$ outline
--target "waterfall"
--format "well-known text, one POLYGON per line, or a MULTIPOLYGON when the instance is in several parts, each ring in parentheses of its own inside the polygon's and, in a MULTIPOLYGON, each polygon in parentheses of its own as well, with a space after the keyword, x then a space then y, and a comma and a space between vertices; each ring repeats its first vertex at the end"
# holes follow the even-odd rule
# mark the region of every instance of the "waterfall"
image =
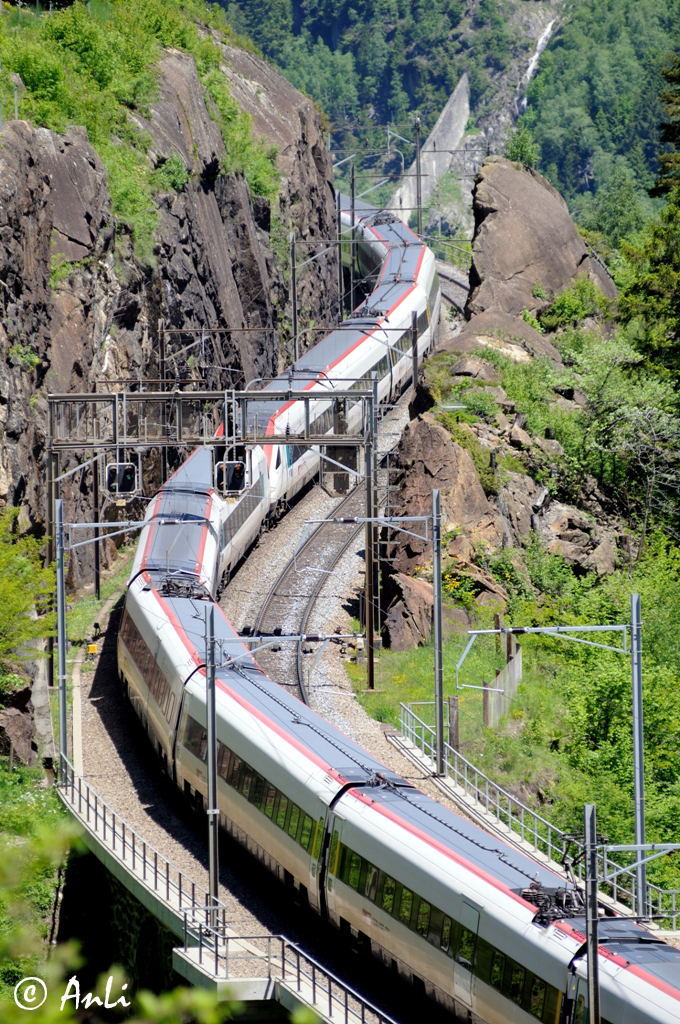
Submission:
POLYGON ((527 103, 526 95, 520 98, 522 92, 525 91, 536 69, 541 54, 545 48, 549 40, 556 19, 552 19, 548 24, 541 34, 537 42, 535 50, 530 60, 526 71, 517 87, 515 97, 515 108, 518 115, 525 110, 527 103))

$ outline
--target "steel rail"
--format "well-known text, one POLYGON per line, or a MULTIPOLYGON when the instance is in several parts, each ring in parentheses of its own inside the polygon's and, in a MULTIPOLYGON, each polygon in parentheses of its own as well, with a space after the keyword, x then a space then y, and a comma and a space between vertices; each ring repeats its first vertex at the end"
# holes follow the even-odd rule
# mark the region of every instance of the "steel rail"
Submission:
MULTIPOLYGON (((305 562, 318 561, 318 552, 326 546, 328 536, 345 529, 337 524, 322 523, 309 535, 287 563, 272 586, 259 611, 255 625, 255 635, 262 633, 262 623, 275 606, 277 599, 283 602, 284 598, 279 592, 292 577, 300 572, 299 564, 301 557, 305 562)), ((292 630, 300 634, 305 632, 304 626, 308 620, 325 579, 325 574, 333 569, 335 565, 359 531, 363 528, 363 524, 349 526, 349 536, 325 559, 320 579, 315 582, 309 594, 299 596, 309 598, 300 618, 303 628, 292 630)), ((358 504, 362 510, 364 506, 364 493, 362 487, 357 487, 339 502, 334 512, 338 513, 351 509, 358 504)), ((309 704, 302 671, 302 641, 298 641, 297 670, 298 684, 303 702, 309 704)), ((308 565, 302 569, 313 567, 308 565)))

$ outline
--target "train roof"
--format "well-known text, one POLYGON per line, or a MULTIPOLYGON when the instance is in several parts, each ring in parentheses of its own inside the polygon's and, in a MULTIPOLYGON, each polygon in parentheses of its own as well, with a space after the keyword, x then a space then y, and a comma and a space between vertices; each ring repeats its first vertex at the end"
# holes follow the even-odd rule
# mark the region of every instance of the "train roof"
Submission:
POLYGON ((369 795, 375 806, 383 810, 390 816, 397 816, 415 834, 442 845, 472 866, 476 872, 487 876, 517 893, 529 887, 532 883, 553 888, 558 884, 568 889, 566 879, 519 852, 414 788, 405 790, 386 787, 369 795))
POLYGON ((202 492, 207 493, 212 487, 212 473, 213 469, 211 448, 206 447, 199 447, 193 451, 177 470, 172 474, 162 488, 162 493, 168 491, 179 491, 202 492))
MULTIPOLYGON (((641 967, 645 972, 664 984, 669 985, 676 989, 680 986, 680 950, 670 945, 654 934, 649 932, 634 921, 624 918, 600 918, 598 922, 598 941, 601 952, 615 959, 623 966, 641 967)), ((586 930, 586 918, 571 918, 568 924, 585 938, 586 930)))
POLYGON ((207 536, 210 531, 216 536, 214 527, 209 520, 213 497, 209 494, 166 488, 159 493, 153 506, 151 518, 147 520, 141 540, 143 553, 139 568, 152 572, 189 574, 193 576, 201 573, 207 536), (197 524, 202 524, 202 529, 196 529, 197 524))
MULTIPOLYGON (((369 332, 374 331, 411 291, 417 280, 425 246, 408 227, 392 215, 359 200, 355 200, 355 220, 371 230, 376 242, 383 242, 388 252, 375 289, 368 300, 343 321, 342 327, 332 331, 299 358, 295 367, 283 372, 262 390, 274 391, 289 387, 293 391, 304 391, 315 382, 323 384, 323 375, 332 367, 369 332), (365 309, 370 309, 370 315, 366 315, 365 309)), ((268 403, 253 403, 249 408, 250 414, 264 413, 267 421, 274 413, 268 403)), ((343 213, 350 213, 350 199, 346 196, 340 196, 343 213)), ((344 382, 335 377, 339 390, 348 389, 355 380, 344 382)), ((388 334, 389 345, 394 345, 397 340, 396 334, 388 334)))
MULTIPOLYGON (((247 648, 217 605, 215 615, 216 661, 232 656, 239 659, 237 667, 216 669, 217 691, 221 688, 295 746, 317 766, 348 782, 373 782, 369 792, 374 807, 385 812, 422 839, 443 845, 456 856, 510 889, 521 890, 536 882, 547 886, 566 885, 566 880, 490 836, 481 829, 421 793, 375 757, 263 673, 256 664, 247 648)), ((196 664, 203 664, 205 645, 205 603, 178 598, 165 597, 176 623, 184 632, 196 664)), ((200 697, 200 686, 193 686, 194 693, 200 697)))

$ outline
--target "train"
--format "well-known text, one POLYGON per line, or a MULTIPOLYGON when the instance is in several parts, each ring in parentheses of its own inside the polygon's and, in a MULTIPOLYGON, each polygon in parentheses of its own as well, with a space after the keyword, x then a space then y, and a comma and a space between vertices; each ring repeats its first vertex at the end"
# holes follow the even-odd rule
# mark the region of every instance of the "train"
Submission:
MULTIPOLYGON (((195 809, 207 805, 206 605, 214 605, 218 798, 220 825, 325 920, 460 1021, 490 1024, 587 1024, 588 1006, 584 903, 579 887, 428 798, 263 673, 215 600, 221 582, 259 530, 318 468, 318 453, 274 442, 216 461, 210 446, 195 450, 149 503, 130 575, 117 642, 119 680, 163 767, 195 809)), ((416 310, 420 356, 431 347, 439 303, 436 267, 427 248, 397 219, 361 205, 356 212, 360 267, 374 286, 369 298, 349 319, 349 329, 332 332, 302 357, 284 377, 300 390, 319 390, 318 432, 328 420, 328 387, 371 381, 377 368, 380 399, 389 401, 408 379, 410 346, 402 343, 416 310), (385 331, 388 322, 405 330, 385 331)), ((626 917, 604 917, 600 922, 599 965, 603 1024, 680 1024, 680 952, 626 917)), ((270 435, 293 430, 301 412, 293 400, 274 412, 263 404, 270 435)))

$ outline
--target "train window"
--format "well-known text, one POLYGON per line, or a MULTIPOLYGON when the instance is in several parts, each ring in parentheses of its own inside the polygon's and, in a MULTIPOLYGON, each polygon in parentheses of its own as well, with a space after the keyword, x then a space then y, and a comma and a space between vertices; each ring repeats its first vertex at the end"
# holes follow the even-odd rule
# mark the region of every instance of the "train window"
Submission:
POLYGON ((229 784, 233 787, 237 789, 239 788, 240 779, 242 768, 244 763, 242 759, 235 755, 234 754, 229 780, 229 784))
POLYGON ((491 985, 500 991, 502 989, 503 977, 505 962, 505 955, 498 951, 494 951, 491 968, 490 979, 491 985))
POLYGON ((297 834, 300 815, 300 809, 298 806, 293 804, 292 806, 287 830, 290 837, 296 840, 297 834))
POLYGON ((338 837, 338 830, 335 830, 332 837, 330 850, 329 863, 329 870, 331 874, 336 875, 337 873, 339 848, 338 837))
POLYGON ((587 1018, 587 1007, 585 1003, 585 998, 583 994, 578 995, 576 1010, 574 1018, 574 1024, 586 1024, 587 1018))
POLYGON ((352 851, 349 860, 349 865, 347 869, 347 874, 346 881, 352 888, 357 889, 359 885, 361 866, 362 861, 360 856, 352 851))
POLYGON ((533 977, 531 986, 529 1012, 533 1015, 540 1019, 542 1017, 546 993, 546 986, 544 981, 536 977, 533 977))
POLYGON ((364 895, 373 902, 375 900, 378 878, 378 869, 375 867, 369 864, 366 876, 364 891, 364 895))
POLYGON ((403 887, 399 909, 399 919, 408 926, 410 921, 413 902, 413 893, 409 890, 403 887))
POLYGON ((300 842, 302 846, 305 850, 308 850, 312 836, 312 830, 313 822, 310 816, 304 814, 304 817, 301 831, 300 842))
POLYGON ((244 770, 243 768, 240 791, 245 798, 248 799, 250 794, 251 787, 253 779, 253 769, 248 764, 244 763, 244 770))
POLYGON ((169 704, 168 711, 166 717, 169 723, 171 723, 173 719, 174 710, 175 704, 175 695, 171 693, 171 698, 169 704))
POLYGON ((418 909, 416 923, 416 930, 421 936, 426 937, 428 933, 430 915, 431 907, 427 902, 421 899, 418 909))
POLYGON ((431 944, 439 947, 444 913, 436 907, 432 907, 431 910, 427 941, 431 944))
POLYGON ((318 860, 321 850, 324 826, 324 819, 322 816, 317 823, 315 833, 313 844, 313 850, 312 855, 314 859, 318 860))
POLYGON ((260 810, 262 806, 262 800, 265 783, 265 780, 257 774, 251 787, 250 802, 260 810))
POLYGON ((228 778, 230 764, 230 760, 232 755, 230 749, 223 744, 220 744, 218 751, 217 769, 220 777, 226 781, 228 778))
POLYGON ((386 875, 384 882, 382 900, 382 907, 387 913, 392 914, 393 910, 395 890, 395 881, 390 877, 386 875))
POLYGON ((444 952, 450 951, 452 922, 450 917, 444 915, 441 934, 440 947, 444 952))
POLYGON ((456 958, 457 962, 470 970, 473 970, 476 937, 475 933, 466 928, 462 928, 458 951, 456 958))
POLYGON ((207 744, 207 734, 206 729, 190 716, 187 716, 184 737, 184 745, 188 751, 198 758, 204 760, 207 744))
POLYGON ((521 1003, 523 991, 525 974, 525 969, 517 964, 513 964, 511 973, 510 986, 510 998, 517 1003, 521 1003))
POLYGON ((276 822, 279 827, 284 828, 286 819, 286 816, 289 804, 288 798, 281 793, 276 815, 276 822))
POLYGON ((263 810, 266 816, 271 819, 274 813, 274 808, 277 791, 275 787, 269 784, 267 789, 266 796, 264 801, 263 810))

